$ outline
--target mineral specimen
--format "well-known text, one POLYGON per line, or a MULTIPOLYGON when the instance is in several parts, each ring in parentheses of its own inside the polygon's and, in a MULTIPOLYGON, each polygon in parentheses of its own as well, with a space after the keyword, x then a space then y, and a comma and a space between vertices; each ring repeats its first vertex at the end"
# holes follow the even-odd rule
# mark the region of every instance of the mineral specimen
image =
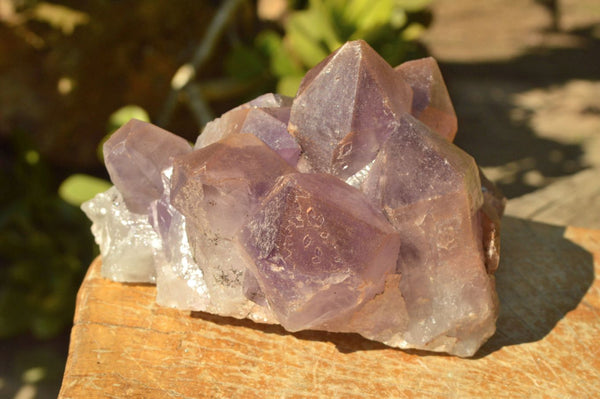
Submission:
POLYGON ((113 135, 104 146, 106 165, 115 186, 84 205, 103 256, 103 275, 118 281, 156 281, 158 304, 283 325, 289 331, 308 329, 356 333, 391 346, 444 352, 469 357, 494 333, 498 307, 493 274, 498 265, 500 220, 504 207, 504 198, 479 170, 472 157, 451 143, 456 132, 456 117, 438 65, 432 58, 407 62, 393 69, 363 41, 348 42, 306 74, 294 99, 268 93, 234 109, 208 124, 192 149, 187 142, 159 128, 133 120, 113 135))
POLYGON ((102 276, 121 282, 142 282, 146 283, 155 282, 156 274, 156 263, 154 257, 154 248, 160 247, 161 243, 160 239, 149 223, 147 215, 134 213, 127 208, 120 192, 114 186, 107 191, 96 196, 93 201, 88 201, 82 205, 82 209, 93 222, 92 231, 99 245, 103 260, 102 276))
POLYGON ((132 119, 113 134, 103 147, 106 166, 112 181, 123 196, 128 208, 133 212, 145 214, 151 201, 159 198, 162 192, 161 171, 169 166, 175 156, 186 154, 191 151, 190 145, 183 139, 152 124, 132 119))
POLYGON ((457 118, 439 67, 435 59, 431 57, 406 62, 394 68, 409 84, 413 90, 413 100, 411 110, 412 115, 416 117, 432 129, 437 132, 449 141, 453 141, 457 130, 457 118))

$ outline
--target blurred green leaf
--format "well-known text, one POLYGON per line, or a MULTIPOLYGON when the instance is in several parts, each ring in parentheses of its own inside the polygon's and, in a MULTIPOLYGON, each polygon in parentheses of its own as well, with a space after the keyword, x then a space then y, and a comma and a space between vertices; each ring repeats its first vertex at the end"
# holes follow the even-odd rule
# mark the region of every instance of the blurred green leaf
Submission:
POLYGON ((284 95, 292 97, 296 95, 298 89, 303 78, 303 76, 286 76, 280 79, 277 86, 277 92, 284 95))
POLYGON ((259 34, 256 39, 256 44, 261 51, 270 59, 270 68, 272 73, 277 77, 282 77, 290 75, 302 75, 304 71, 302 67, 297 63, 293 59, 288 52, 280 35, 276 31, 267 30, 259 34))
POLYGON ((365 32, 386 24, 389 20, 393 9, 394 4, 393 0, 380 0, 377 2, 377 6, 374 6, 372 0, 355 0, 350 3, 354 5, 356 10, 352 15, 349 15, 349 20, 358 28, 356 33, 365 32))
POLYGON ((395 6, 403 9, 409 12, 416 12, 422 10, 431 4, 432 0, 394 0, 395 6))
POLYGON ((410 23, 402 33, 402 38, 407 41, 412 41, 417 39, 421 36, 425 29, 425 27, 419 23, 410 23))
POLYGON ((338 38, 329 4, 321 0, 312 0, 307 10, 299 11, 290 16, 286 28, 287 34, 286 36, 294 52, 300 59, 306 67, 311 68, 322 60, 331 52, 341 46, 343 42, 338 38))
POLYGON ((150 118, 148 114, 144 109, 139 106, 135 105, 127 105, 121 108, 120 108, 111 114, 108 121, 108 131, 112 133, 112 132, 120 127, 126 123, 131 119, 136 119, 147 122, 150 122, 150 118))
POLYGON ((112 186, 109 182, 92 176, 81 174, 76 174, 68 177, 60 186, 58 191, 60 197, 68 203, 77 206, 92 198, 97 194, 107 190, 112 186))
POLYGON ((228 54, 225 61, 225 67, 229 75, 242 80, 248 80, 264 74, 267 68, 265 63, 259 52, 254 48, 242 45, 237 45, 228 54))

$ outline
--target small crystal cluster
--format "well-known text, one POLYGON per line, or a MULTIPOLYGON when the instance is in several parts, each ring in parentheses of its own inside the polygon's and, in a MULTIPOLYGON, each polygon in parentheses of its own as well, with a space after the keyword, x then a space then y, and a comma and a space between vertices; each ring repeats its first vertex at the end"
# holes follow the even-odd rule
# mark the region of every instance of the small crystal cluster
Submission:
POLYGON ((356 333, 391 346, 444 352, 469 357, 494 333, 498 307, 493 275, 499 260, 499 221, 505 201, 478 168, 472 158, 452 143, 458 124, 439 68, 432 58, 409 61, 393 69, 362 40, 347 43, 307 73, 294 99, 268 93, 232 110, 208 124, 193 147, 184 140, 149 123, 132 120, 114 133, 104 146, 105 161, 114 187, 83 205, 103 255, 103 275, 116 281, 156 283, 158 304, 281 325, 289 331, 308 329, 356 333))

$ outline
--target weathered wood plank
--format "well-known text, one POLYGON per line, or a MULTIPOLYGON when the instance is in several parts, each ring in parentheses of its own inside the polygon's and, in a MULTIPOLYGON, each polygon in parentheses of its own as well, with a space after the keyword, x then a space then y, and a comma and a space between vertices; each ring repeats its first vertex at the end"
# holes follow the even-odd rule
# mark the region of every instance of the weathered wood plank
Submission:
POLYGON ((507 205, 506 214, 511 216, 564 226, 575 226, 596 229, 600 229, 600 169, 588 169, 529 194, 510 200, 507 205))
POLYGON ((502 261, 497 276, 497 285, 502 304, 497 333, 472 360, 396 350, 351 334, 335 334, 310 331, 291 334, 279 327, 258 325, 246 320, 229 319, 201 313, 195 314, 160 307, 154 303, 155 288, 151 286, 119 284, 100 278, 100 259, 92 264, 79 293, 68 361, 60 398, 100 397, 161 398, 222 397, 226 398, 311 397, 345 398, 480 397, 594 397, 600 390, 600 283, 600 231, 558 227, 509 217, 504 219, 502 261))

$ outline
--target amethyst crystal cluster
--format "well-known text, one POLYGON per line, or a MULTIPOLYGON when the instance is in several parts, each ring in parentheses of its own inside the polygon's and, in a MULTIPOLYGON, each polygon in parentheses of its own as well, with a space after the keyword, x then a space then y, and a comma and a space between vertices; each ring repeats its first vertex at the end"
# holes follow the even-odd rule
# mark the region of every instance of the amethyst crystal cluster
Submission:
POLYGON ((103 254, 103 275, 116 281, 156 283, 158 304, 269 323, 279 323, 289 331, 312 329, 340 332, 354 332, 395 347, 447 352, 460 356, 470 356, 494 333, 498 307, 493 274, 498 265, 499 223, 505 200, 483 176, 472 158, 452 143, 457 127, 456 117, 436 61, 430 58, 407 62, 393 69, 362 40, 347 43, 307 73, 294 99, 268 93, 232 110, 208 124, 193 147, 184 140, 151 124, 133 120, 114 133, 104 146, 105 161, 114 186, 82 206, 94 223, 92 228, 103 254))

